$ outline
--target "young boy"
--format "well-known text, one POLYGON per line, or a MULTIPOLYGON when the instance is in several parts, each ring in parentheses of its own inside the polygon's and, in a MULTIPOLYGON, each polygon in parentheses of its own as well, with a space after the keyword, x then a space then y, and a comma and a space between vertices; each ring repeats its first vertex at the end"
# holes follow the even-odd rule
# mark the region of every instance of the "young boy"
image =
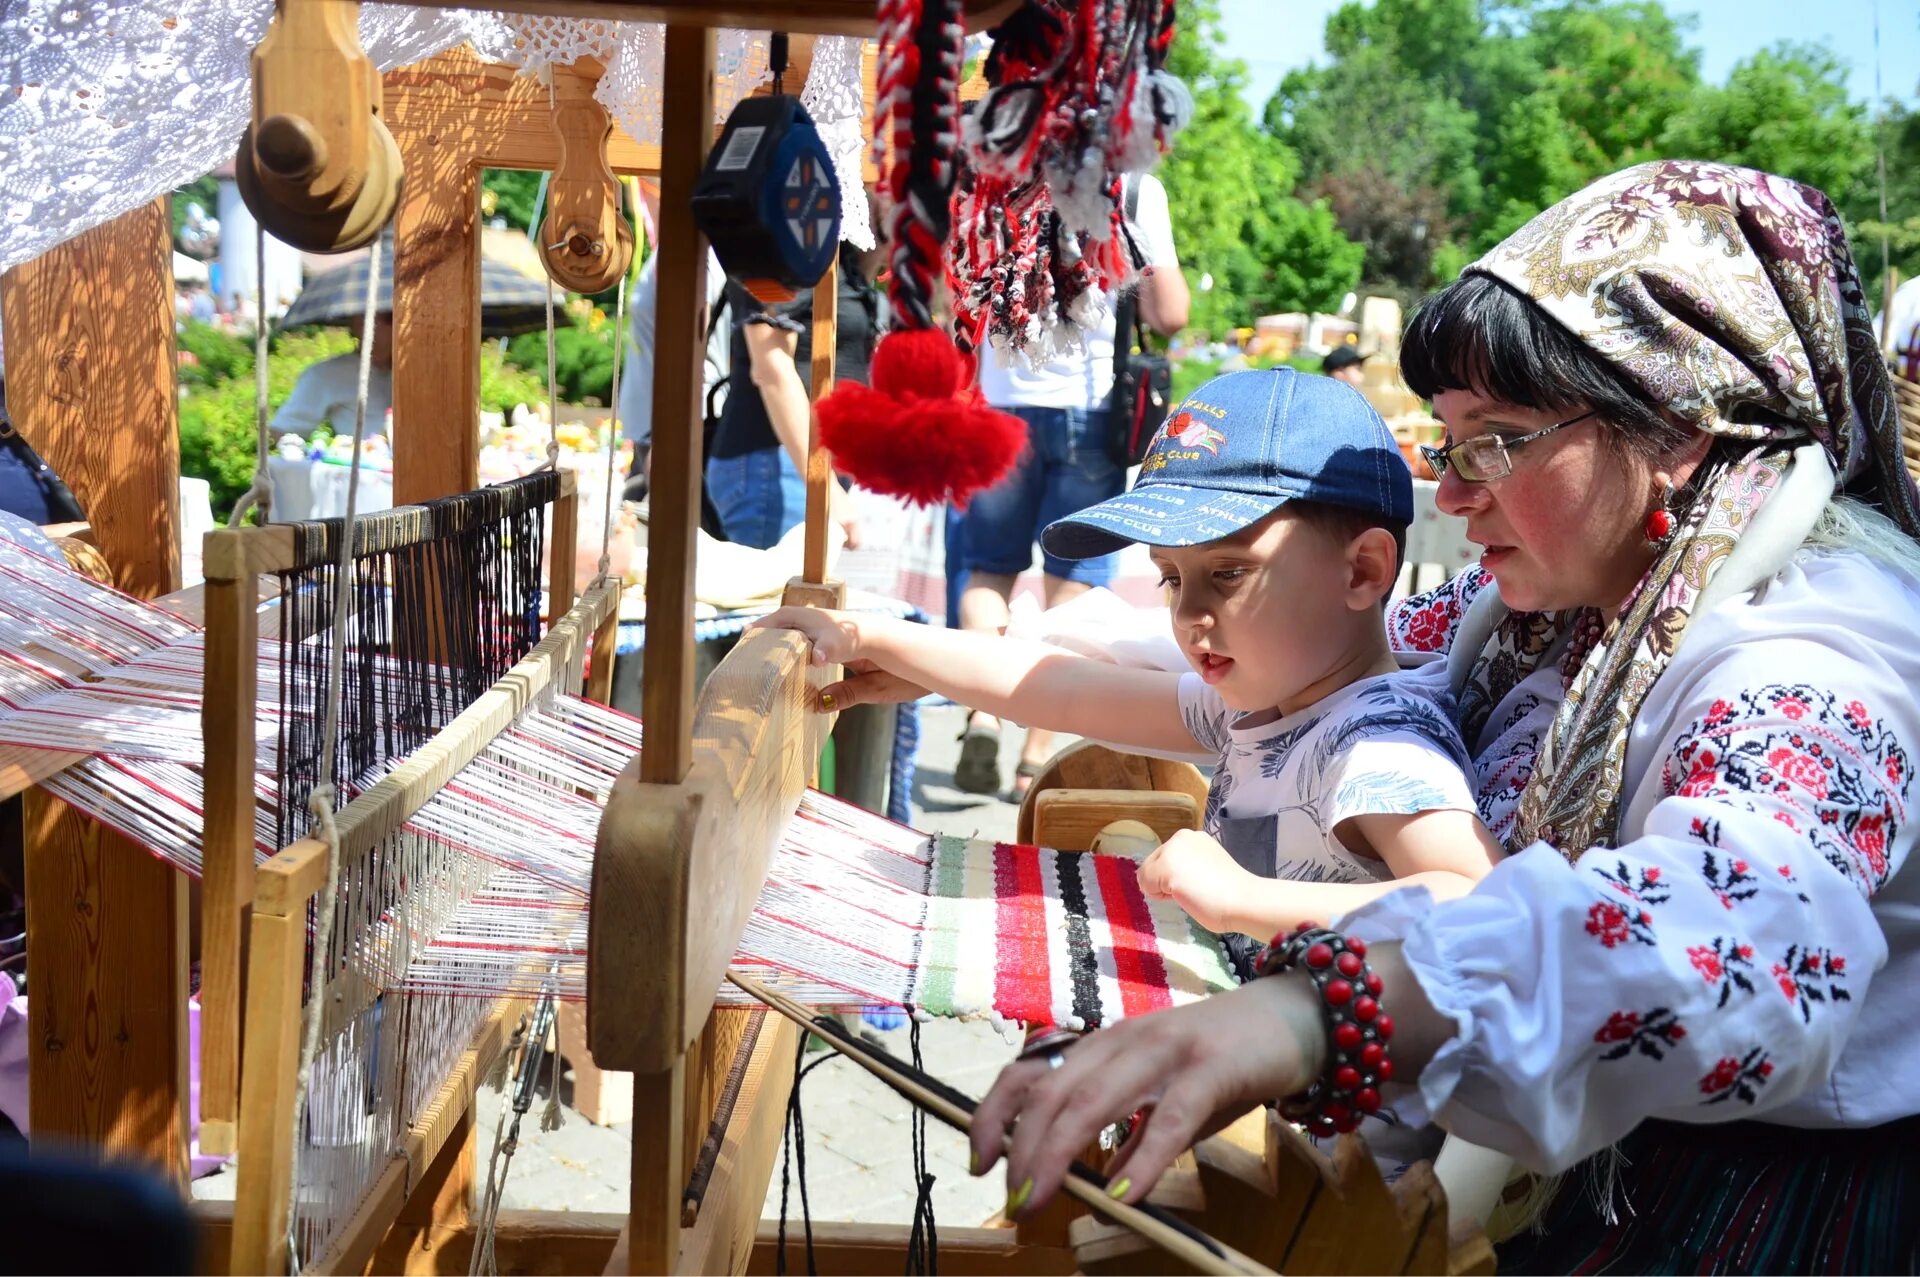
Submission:
POLYGON ((877 670, 991 714, 1136 749, 1166 753, 1219 752, 1202 831, 1180 832, 1141 862, 1140 882, 1148 896, 1172 899, 1210 930, 1223 934, 1241 963, 1266 939, 1306 918, 1331 920, 1411 878, 1442 899, 1465 894, 1502 854, 1478 817, 1470 766, 1441 683, 1401 675, 1387 643, 1382 614, 1412 515, 1411 476, 1383 422, 1357 391, 1339 382, 1282 369, 1229 373, 1202 386, 1175 410, 1152 445, 1133 490, 1048 526, 1041 536, 1047 552, 1071 560, 1144 542, 1164 576, 1174 633, 1194 671, 1180 674, 1120 667, 1041 644, 814 609, 784 608, 759 623, 806 632, 818 661, 856 665, 849 682, 826 690, 853 700, 877 670))

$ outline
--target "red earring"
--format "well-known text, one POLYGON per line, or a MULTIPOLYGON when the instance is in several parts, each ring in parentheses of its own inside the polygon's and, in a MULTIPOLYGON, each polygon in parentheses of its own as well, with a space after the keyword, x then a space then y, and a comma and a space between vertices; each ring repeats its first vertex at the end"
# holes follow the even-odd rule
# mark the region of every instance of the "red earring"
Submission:
POLYGON ((1674 500, 1675 491, 1671 484, 1666 484, 1664 490, 1662 502, 1653 509, 1647 517, 1644 527, 1646 541, 1657 546, 1663 545, 1672 537, 1676 524, 1675 517, 1669 508, 1674 500))

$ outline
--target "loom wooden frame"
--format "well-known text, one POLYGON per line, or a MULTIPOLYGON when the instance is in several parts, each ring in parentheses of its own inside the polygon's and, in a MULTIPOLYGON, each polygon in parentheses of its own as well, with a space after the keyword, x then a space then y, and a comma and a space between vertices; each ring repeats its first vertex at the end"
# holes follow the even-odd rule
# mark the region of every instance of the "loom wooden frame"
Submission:
MULTIPOLYGON (((238 1273, 282 1272, 286 1269, 288 1191, 293 1171, 292 1143, 309 901, 324 886, 327 858, 325 845, 311 837, 294 843, 260 865, 253 878, 246 1043, 248 1064, 242 1079, 238 1179, 230 1262, 238 1273)), ((544 691, 580 665, 603 625, 617 617, 620 588, 614 581, 592 586, 529 654, 423 747, 334 816, 341 858, 363 854, 409 819, 544 691)), ((405 1150, 362 1205, 365 1222, 356 1221, 317 1266, 320 1271, 343 1271, 361 1240, 385 1234, 406 1199, 389 1181, 404 1187, 436 1158, 447 1134, 471 1105, 474 1084, 498 1048, 507 1005, 504 1001, 491 1015, 422 1121, 409 1129, 405 1150)))
MULTIPOLYGON (((210 531, 204 542, 206 677, 202 704, 206 797, 203 834, 200 1141, 205 1152, 225 1156, 237 1151, 241 1059, 243 942, 246 911, 253 902, 255 881, 254 775, 259 619, 256 602, 258 577, 298 566, 293 528, 287 524, 210 531)), ((556 615, 571 602, 579 496, 576 474, 562 470, 552 510, 552 536, 548 556, 548 586, 556 615)), ((602 645, 612 642, 611 623, 602 645)))

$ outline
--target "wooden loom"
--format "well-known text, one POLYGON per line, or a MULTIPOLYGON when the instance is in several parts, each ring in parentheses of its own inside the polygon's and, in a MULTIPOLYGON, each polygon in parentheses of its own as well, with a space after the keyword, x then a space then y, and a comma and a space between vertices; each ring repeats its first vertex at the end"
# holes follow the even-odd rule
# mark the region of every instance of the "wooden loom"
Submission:
MULTIPOLYGON (((746 1037, 748 1013, 712 1011, 712 1001, 780 830, 793 810, 830 721, 810 710, 810 689, 825 678, 791 635, 753 634, 714 675, 696 708, 691 692, 691 549, 699 486, 698 435, 657 432, 645 703, 649 742, 607 807, 596 866, 588 1009, 588 1038, 601 1064, 636 1072, 632 1208, 615 1235, 614 1220, 501 1219, 502 1270, 537 1261, 575 1269, 607 1261, 630 1272, 770 1270, 772 1245, 755 1234, 764 1185, 775 1155, 797 1031, 783 1021, 764 1021, 747 1056, 737 1099, 722 1112, 722 1086, 746 1037), (690 1202, 685 1190, 703 1143, 714 1152, 705 1198, 690 1202)), ((1195 1160, 1187 1205, 1210 1205, 1201 1220, 1251 1255, 1304 1270, 1343 1258, 1361 1269, 1458 1270, 1466 1249, 1447 1256, 1444 1207, 1424 1188, 1404 1229, 1390 1226, 1391 1196, 1343 1202, 1322 1166, 1270 1133, 1259 1154, 1204 1151, 1195 1160), (1308 1244, 1357 1211, 1386 1240, 1365 1255, 1340 1256, 1308 1244), (1276 1197, 1296 1208, 1275 1216, 1276 1197)), ((261 868, 255 882, 249 1041, 239 1133, 252 1186, 236 1206, 227 1263, 235 1271, 276 1271, 291 1113, 286 1064, 305 904, 319 883, 312 844, 295 844, 261 868)), ((498 1015, 490 1020, 332 1253, 309 1267, 454 1271, 472 1245, 459 1164, 445 1155, 470 1139, 473 1083, 502 1037, 498 1015)), ((684 198, 710 141, 711 24, 767 22, 769 7, 747 4, 714 14, 679 5, 644 6, 669 18, 661 174, 663 239, 694 242, 684 198)), ((942 1229, 942 1260, 951 1272, 1126 1267, 1130 1244, 1081 1226, 1082 1255, 1069 1250, 1064 1212, 1025 1229, 942 1229)), ((695 421, 705 254, 673 253, 661 261, 656 420, 695 421)), ((810 462, 806 574, 788 590, 790 602, 839 603, 842 593, 824 579, 826 465, 817 447, 810 462)), ((820 1229, 824 1266, 865 1272, 898 1265, 904 1230, 820 1229)), ((413 276, 427 249, 412 239, 402 203, 395 331, 408 329, 403 297, 428 305, 427 277, 465 268, 458 246, 413 276)), ((781 5, 777 23, 793 29, 845 30, 872 17, 864 4, 781 5)), ((401 816, 410 800, 399 781, 344 822, 353 837, 401 816)), ((831 375, 831 304, 816 311, 814 397, 831 375)), ((516 692, 503 688, 473 722, 509 713, 516 692)), ((387 115, 405 154, 403 112, 393 103, 387 115)), ((452 165, 470 178, 487 159, 472 155, 452 165)), ((396 341, 398 374, 420 342, 396 341)), ((460 360, 442 389, 459 392, 460 360)), ((453 447, 442 468, 465 465, 453 447)))

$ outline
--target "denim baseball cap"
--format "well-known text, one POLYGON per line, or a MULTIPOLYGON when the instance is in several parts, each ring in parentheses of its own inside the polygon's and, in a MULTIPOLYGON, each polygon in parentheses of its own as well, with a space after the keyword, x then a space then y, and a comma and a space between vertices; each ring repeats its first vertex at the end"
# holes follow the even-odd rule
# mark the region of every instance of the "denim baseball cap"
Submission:
POLYGON ((1405 528, 1412 520, 1412 474, 1380 416, 1356 389, 1337 380, 1283 368, 1230 373, 1203 384, 1173 410, 1152 442, 1131 491, 1048 525, 1040 537, 1044 550, 1061 559, 1085 559, 1109 553, 1135 542, 1162 547, 1195 546, 1233 535, 1272 513, 1287 501, 1301 499, 1352 509, 1405 528))

